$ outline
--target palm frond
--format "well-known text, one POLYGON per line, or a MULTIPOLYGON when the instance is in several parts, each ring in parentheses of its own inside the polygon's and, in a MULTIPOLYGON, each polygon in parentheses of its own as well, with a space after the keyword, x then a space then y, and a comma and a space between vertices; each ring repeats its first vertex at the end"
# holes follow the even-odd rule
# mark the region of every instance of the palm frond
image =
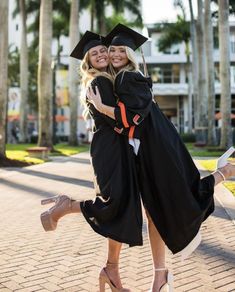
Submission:
POLYGON ((177 44, 184 42, 186 43, 189 41, 190 37, 190 26, 189 22, 186 22, 182 17, 178 16, 177 21, 176 23, 166 23, 165 26, 163 24, 162 30, 162 34, 158 41, 158 46, 160 51, 165 51, 165 50, 170 48, 172 45, 177 44))

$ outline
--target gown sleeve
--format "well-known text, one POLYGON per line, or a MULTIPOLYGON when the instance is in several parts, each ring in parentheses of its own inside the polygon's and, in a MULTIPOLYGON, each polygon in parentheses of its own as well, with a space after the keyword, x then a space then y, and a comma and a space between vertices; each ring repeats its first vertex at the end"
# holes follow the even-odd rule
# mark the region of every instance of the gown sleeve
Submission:
POLYGON ((127 128, 140 125, 145 118, 148 114, 151 108, 152 102, 152 93, 150 89, 150 84, 148 78, 144 77, 140 72, 134 72, 124 71, 117 75, 115 82, 115 92, 119 100, 116 107, 114 112, 117 123, 125 128, 127 128))
MULTIPOLYGON (((100 76, 99 76, 92 81, 91 86, 94 92, 95 92, 95 87, 97 86, 99 90, 102 102, 106 105, 110 106, 115 107, 117 106, 116 97, 114 94, 114 91, 112 82, 107 78, 100 76)), ((117 121, 97 111, 93 106, 89 105, 88 106, 93 108, 93 112, 96 112, 96 115, 99 115, 105 122, 108 125, 116 132, 123 135, 128 136, 129 136, 130 129, 126 129, 121 125, 119 125, 117 121)), ((134 137, 137 138, 139 137, 138 132, 137 130, 134 137)))

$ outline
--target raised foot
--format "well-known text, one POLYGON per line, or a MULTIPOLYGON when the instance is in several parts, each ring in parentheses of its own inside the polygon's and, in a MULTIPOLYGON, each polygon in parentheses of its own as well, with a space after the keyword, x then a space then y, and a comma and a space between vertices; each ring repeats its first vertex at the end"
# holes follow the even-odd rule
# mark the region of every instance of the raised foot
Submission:
POLYGON ((42 200, 41 203, 43 205, 55 202, 55 205, 53 206, 48 210, 42 213, 40 217, 42 225, 45 231, 51 231, 56 229, 58 220, 65 215, 70 213, 72 208, 72 199, 69 197, 65 195, 60 195, 62 196, 57 196, 47 199, 42 200))

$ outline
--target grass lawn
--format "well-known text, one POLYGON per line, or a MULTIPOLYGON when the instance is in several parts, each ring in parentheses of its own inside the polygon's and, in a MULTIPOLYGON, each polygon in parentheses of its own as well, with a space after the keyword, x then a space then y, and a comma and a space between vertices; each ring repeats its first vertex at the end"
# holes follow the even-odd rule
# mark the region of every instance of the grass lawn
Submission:
MULTIPOLYGON (((225 151, 220 151, 215 148, 214 151, 212 147, 209 151, 205 148, 195 149, 192 143, 186 143, 186 146, 193 157, 197 157, 201 164, 206 170, 210 171, 214 171, 216 167, 216 162, 219 156, 221 156, 225 151), (205 157, 211 157, 216 159, 205 159, 205 157), (203 158, 204 159, 200 159, 200 157, 203 158)), ((40 159, 34 158, 29 157, 26 150, 27 148, 36 146, 36 144, 6 144, 6 154, 8 158, 29 163, 34 164, 44 163, 45 161, 40 159)), ((85 151, 89 150, 89 145, 74 146, 70 146, 66 144, 58 144, 54 146, 55 152, 50 153, 50 156, 68 156, 79 153, 85 151)), ((225 182, 224 184, 235 196, 235 182, 225 182)), ((233 157, 232 161, 235 160, 233 157)))
POLYGON ((186 146, 190 153, 193 157, 217 157, 217 158, 223 154, 224 152, 224 150, 219 150, 218 147, 208 147, 210 148, 204 147, 196 147, 192 144, 194 143, 185 143, 186 146))
MULTIPOLYGON (((35 144, 7 144, 6 147, 6 152, 7 158, 25 162, 32 164, 37 164, 44 163, 45 161, 41 159, 29 157, 27 152, 26 149, 28 148, 38 146, 35 144)), ((89 149, 89 145, 74 146, 70 146, 66 144, 58 144, 54 146, 55 150, 55 152, 51 152, 49 156, 68 156, 79 153, 85 151, 89 149)))

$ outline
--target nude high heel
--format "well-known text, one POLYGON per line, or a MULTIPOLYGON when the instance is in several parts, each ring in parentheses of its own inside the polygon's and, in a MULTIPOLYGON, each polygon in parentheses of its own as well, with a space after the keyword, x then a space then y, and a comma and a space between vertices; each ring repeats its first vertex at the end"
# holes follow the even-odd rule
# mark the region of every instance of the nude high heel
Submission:
MULTIPOLYGON (((169 272, 167 268, 158 268, 154 270, 156 271, 154 272, 161 271, 167 271, 167 282, 160 287, 159 292, 173 292, 173 276, 171 272, 169 272)), ((150 290, 148 291, 150 292, 154 292, 156 291, 150 290)))
POLYGON ((59 219, 69 212, 72 208, 72 199, 65 195, 60 195, 62 196, 57 196, 50 198, 41 200, 41 205, 44 205, 55 202, 55 205, 48 210, 42 213, 40 217, 42 225, 45 231, 52 231, 56 229, 57 225, 59 219), (59 215, 58 219, 54 219, 53 216, 53 212, 54 212, 57 211, 59 215))
MULTIPOLYGON (((114 284, 110 279, 107 273, 105 268, 103 268, 100 273, 99 278, 99 292, 105 292, 105 284, 108 284, 112 292, 131 292, 131 290, 124 288, 117 288, 114 284)), ((118 265, 116 264, 106 263, 108 264, 106 265, 118 265)))

